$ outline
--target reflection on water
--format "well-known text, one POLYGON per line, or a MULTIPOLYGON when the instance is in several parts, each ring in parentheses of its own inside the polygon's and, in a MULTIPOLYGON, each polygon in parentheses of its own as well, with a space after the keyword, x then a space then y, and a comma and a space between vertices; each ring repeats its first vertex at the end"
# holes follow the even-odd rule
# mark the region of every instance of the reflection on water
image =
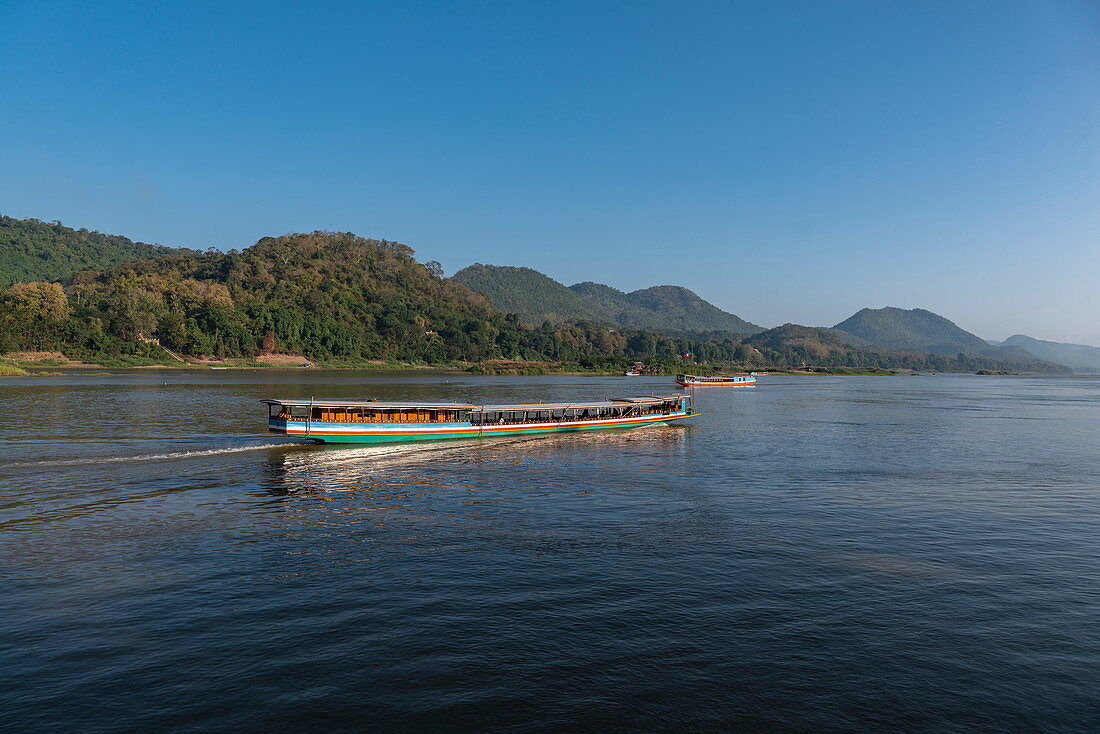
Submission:
POLYGON ((409 474, 429 477, 443 461, 483 472, 478 479, 491 478, 495 471, 505 478, 517 470, 553 472, 557 460, 567 452, 574 461, 586 454, 598 461, 611 449, 621 457, 633 453, 682 452, 688 427, 681 425, 652 425, 633 429, 580 433, 377 445, 325 446, 322 450, 290 453, 276 452, 267 468, 273 479, 281 485, 274 493, 305 491, 336 492, 408 478, 409 474))
POLYGON ((507 402, 594 399, 670 391, 664 378, 531 377, 511 378, 365 373, 196 373, 138 371, 110 376, 71 375, 32 381, 0 377, 0 578, 4 593, 0 637, 4 723, 18 731, 129 729, 558 731, 741 730, 1088 730, 1099 719, 1100 549, 1100 378, 841 378, 767 377, 757 389, 699 393, 700 416, 686 423, 629 430, 400 445, 322 446, 268 435, 260 397, 324 397, 507 402))

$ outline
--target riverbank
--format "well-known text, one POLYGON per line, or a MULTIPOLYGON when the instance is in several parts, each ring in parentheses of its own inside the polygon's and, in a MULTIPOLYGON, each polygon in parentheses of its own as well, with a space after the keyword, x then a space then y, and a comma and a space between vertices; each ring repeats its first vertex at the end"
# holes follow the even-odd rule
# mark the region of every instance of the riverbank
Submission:
MULTIPOLYGON (((46 370, 132 369, 209 370, 338 370, 421 371, 498 376, 620 376, 630 365, 591 365, 498 359, 479 362, 456 362, 428 364, 379 360, 314 360, 301 355, 276 353, 261 355, 254 358, 220 359, 192 358, 168 359, 131 355, 96 356, 90 359, 74 359, 58 351, 17 352, 0 355, 0 376, 41 376, 61 373, 46 370)), ((754 366, 727 364, 665 364, 642 371, 647 376, 669 376, 685 372, 702 375, 747 373, 752 372, 789 375, 823 375, 892 376, 902 374, 927 374, 904 368, 854 367, 814 367, 754 366)), ((993 374, 987 370, 977 374, 993 374)))
POLYGON ((219 359, 190 359, 178 360, 129 355, 119 355, 89 359, 73 359, 60 352, 18 352, 0 355, 0 366, 15 370, 60 369, 66 370, 83 369, 161 369, 184 370, 252 370, 265 369, 298 370, 356 369, 399 370, 432 370, 465 371, 470 367, 471 363, 423 364, 377 360, 337 360, 316 362, 300 355, 279 354, 261 355, 255 358, 219 359))

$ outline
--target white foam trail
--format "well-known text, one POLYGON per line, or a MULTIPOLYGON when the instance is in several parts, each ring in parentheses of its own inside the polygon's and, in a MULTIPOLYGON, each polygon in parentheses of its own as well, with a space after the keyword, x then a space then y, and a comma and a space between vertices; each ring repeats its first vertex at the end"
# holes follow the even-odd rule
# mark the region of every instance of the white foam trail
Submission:
POLYGON ((102 464, 147 461, 169 460, 237 453, 298 445, 289 443, 271 443, 259 445, 230 447, 226 448, 128 456, 104 457, 91 457, 67 460, 56 460, 48 459, 30 462, 13 462, 0 464, 0 468, 43 466, 73 466, 91 464, 102 464))
POLYGON ((455 441, 422 442, 381 445, 353 445, 343 446, 335 444, 326 447, 323 451, 307 452, 287 457, 285 462, 288 468, 331 468, 347 465, 358 465, 369 459, 373 467, 388 463, 400 463, 433 460, 442 454, 463 453, 475 448, 483 449, 493 442, 500 443, 529 440, 533 437, 502 437, 489 440, 463 439, 455 441))

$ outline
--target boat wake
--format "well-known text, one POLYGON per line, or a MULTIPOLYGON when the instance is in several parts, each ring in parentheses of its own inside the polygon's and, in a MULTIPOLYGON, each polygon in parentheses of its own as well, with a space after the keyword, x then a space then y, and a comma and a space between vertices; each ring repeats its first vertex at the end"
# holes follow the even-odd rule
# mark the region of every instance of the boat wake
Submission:
POLYGON ((378 445, 333 444, 327 445, 321 450, 310 451, 286 457, 283 464, 289 468, 323 467, 330 471, 337 466, 362 464, 369 460, 371 466, 376 468, 384 464, 430 461, 447 455, 468 453, 472 450, 483 452, 493 447, 532 441, 546 440, 544 437, 520 436, 516 437, 495 437, 479 440, 475 438, 441 441, 398 443, 378 445))
POLYGON ((43 466, 71 466, 105 464, 150 461, 161 461, 202 457, 237 453, 300 445, 292 443, 270 443, 266 444, 230 447, 223 448, 138 455, 131 456, 91 457, 64 460, 46 459, 24 462, 9 462, 0 464, 0 468, 13 468, 43 466))

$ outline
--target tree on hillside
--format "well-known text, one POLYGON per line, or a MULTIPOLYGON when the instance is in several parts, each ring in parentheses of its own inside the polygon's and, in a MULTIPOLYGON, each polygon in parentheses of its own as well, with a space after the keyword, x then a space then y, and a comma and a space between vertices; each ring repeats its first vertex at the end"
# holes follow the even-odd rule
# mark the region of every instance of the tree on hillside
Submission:
POLYGON ((0 323, 3 323, 4 331, 19 335, 17 346, 34 350, 57 347, 61 341, 61 328, 73 311, 61 286, 57 283, 31 282, 12 285, 4 294, 0 310, 0 323))

